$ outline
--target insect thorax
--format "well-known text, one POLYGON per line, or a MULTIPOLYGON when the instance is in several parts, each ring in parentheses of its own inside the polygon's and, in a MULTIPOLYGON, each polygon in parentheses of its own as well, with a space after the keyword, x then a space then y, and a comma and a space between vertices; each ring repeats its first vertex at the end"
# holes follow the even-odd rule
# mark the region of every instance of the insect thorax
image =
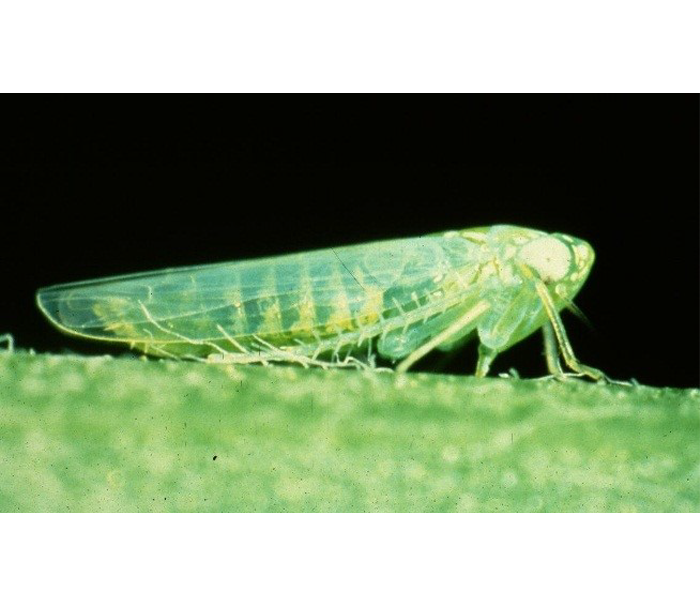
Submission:
POLYGON ((475 282, 480 291, 479 297, 489 303, 489 310, 479 319, 478 330, 481 342, 491 348, 501 350, 510 346, 527 336, 544 324, 547 318, 541 299, 536 289, 536 280, 545 283, 558 311, 570 302, 583 284, 591 268, 594 258, 593 251, 587 243, 563 234, 553 234, 512 226, 495 226, 495 227, 459 232, 463 237, 482 244, 481 260, 475 282))

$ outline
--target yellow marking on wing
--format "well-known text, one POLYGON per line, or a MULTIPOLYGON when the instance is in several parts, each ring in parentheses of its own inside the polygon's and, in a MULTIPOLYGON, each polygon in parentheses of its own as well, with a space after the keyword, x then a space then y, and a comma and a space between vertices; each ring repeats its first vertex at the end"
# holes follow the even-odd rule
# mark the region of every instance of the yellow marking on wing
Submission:
POLYGON ((109 331, 113 333, 115 337, 130 341, 136 340, 144 337, 142 332, 139 332, 135 326, 131 323, 125 322, 120 322, 112 323, 105 327, 105 331, 109 331))
POLYGON ((312 283, 308 270, 308 264, 303 264, 303 272, 300 278, 300 296, 298 302, 297 309, 299 313, 298 321, 292 325, 291 330, 300 335, 306 334, 311 335, 314 331, 318 324, 316 317, 315 303, 313 298, 312 283))
POLYGON ((124 298, 106 298, 108 299, 101 300, 93 305, 93 311, 95 315, 102 319, 110 319, 124 312, 124 310, 130 308, 130 302, 124 298))
POLYGON ((346 294, 341 291, 336 297, 334 301, 333 310, 326 325, 326 331, 333 334, 339 330, 344 331, 349 331, 354 329, 350 306, 346 294))
POLYGON ((301 333, 311 333, 316 325, 316 310, 314 307, 314 301, 310 293, 304 295, 299 302, 298 311, 299 309, 299 319, 292 327, 292 331, 298 331, 301 333))
POLYGON ((365 286, 365 291, 367 295, 366 299, 360 310, 355 322, 358 328, 375 323, 379 321, 383 308, 383 293, 381 289, 375 286, 365 286))
POLYGON ((121 317, 126 309, 130 308, 130 302, 123 298, 112 298, 98 302, 93 305, 92 312, 102 321, 104 331, 111 333, 114 337, 129 340, 135 340, 143 338, 143 333, 137 329, 134 323, 128 321, 124 321, 121 317))
POLYGON ((316 322, 315 307, 313 299, 309 293, 303 297, 299 302, 298 310, 299 312, 299 319, 293 327, 293 330, 298 330, 305 333, 307 332, 311 333, 317 324, 316 322))
POLYGON ((230 304, 232 313, 232 326, 226 328, 231 333, 237 334, 246 333, 244 329, 246 321, 245 318, 245 311, 240 290, 233 290, 228 293, 228 300, 230 304))
POLYGON ((281 310, 279 301, 275 300, 266 308, 263 314, 263 320, 262 327, 259 328, 260 331, 275 332, 279 332, 283 330, 281 310))
POLYGON ((343 277, 339 269, 335 268, 329 283, 329 287, 337 291, 333 302, 332 311, 326 322, 318 325, 323 325, 328 333, 335 333, 339 331, 348 331, 353 329, 352 315, 347 295, 344 291, 343 277))
POLYGON ((364 302, 361 307, 355 309, 355 327, 360 328, 375 323, 380 320, 381 315, 384 308, 384 299, 382 289, 373 284, 371 280, 366 277, 366 272, 358 266, 352 273, 355 279, 363 290, 366 297, 364 302))

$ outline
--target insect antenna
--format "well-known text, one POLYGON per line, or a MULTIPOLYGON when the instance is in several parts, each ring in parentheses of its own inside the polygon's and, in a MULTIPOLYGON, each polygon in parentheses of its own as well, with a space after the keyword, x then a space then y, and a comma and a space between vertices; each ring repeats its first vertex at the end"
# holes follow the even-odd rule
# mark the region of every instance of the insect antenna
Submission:
POLYGON ((596 334, 598 334, 597 330, 593 324, 590 320, 576 304, 571 300, 566 299, 562 299, 565 303, 567 309, 571 312, 584 323, 589 330, 596 334))

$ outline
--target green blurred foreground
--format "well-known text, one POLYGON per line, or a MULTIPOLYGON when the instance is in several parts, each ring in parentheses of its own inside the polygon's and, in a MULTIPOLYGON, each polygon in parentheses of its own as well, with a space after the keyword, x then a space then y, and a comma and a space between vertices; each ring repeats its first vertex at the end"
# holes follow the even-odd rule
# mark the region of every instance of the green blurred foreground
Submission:
POLYGON ((597 385, 584 382, 526 381, 416 374, 398 378, 392 374, 311 370, 282 367, 236 367, 176 362, 0 353, 0 511, 697 511, 700 507, 700 391, 597 385))

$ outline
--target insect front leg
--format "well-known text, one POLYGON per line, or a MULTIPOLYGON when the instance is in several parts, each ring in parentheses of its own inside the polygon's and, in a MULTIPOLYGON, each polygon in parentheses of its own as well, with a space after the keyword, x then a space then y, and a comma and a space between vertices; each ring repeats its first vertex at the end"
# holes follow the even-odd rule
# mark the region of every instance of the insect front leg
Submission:
POLYGON ((483 344, 479 344, 478 355, 478 360, 475 375, 477 377, 485 377, 489 372, 491 364, 498 354, 497 351, 483 344))
POLYGON ((545 285, 540 279, 535 282, 536 290, 542 302, 549 319, 549 323, 553 330, 562 356, 564 361, 571 370, 581 375, 585 375, 595 380, 607 380, 608 378, 599 370, 580 363, 575 356, 571 345, 566 334, 561 318, 545 285))
POLYGON ((549 372, 557 378, 561 378, 564 374, 560 363, 557 343, 552 323, 548 321, 542 326, 545 349, 545 354, 547 365, 549 372))

